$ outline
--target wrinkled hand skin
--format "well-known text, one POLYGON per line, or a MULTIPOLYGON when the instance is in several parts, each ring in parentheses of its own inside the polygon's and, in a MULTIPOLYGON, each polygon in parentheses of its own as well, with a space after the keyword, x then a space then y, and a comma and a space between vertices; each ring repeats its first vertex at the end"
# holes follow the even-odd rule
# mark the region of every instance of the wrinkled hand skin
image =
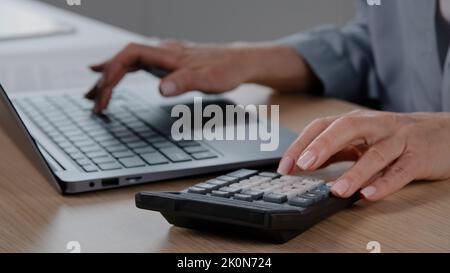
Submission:
POLYGON ((347 114, 318 119, 312 122, 289 148, 280 163, 279 172, 285 174, 292 174, 299 170, 305 170, 312 171, 334 162, 348 160, 355 161, 354 165, 332 184, 332 193, 338 197, 347 198, 360 191, 363 198, 372 201, 376 201, 396 192, 411 182, 417 180, 442 180, 450 178, 450 113, 421 113, 403 114, 373 111, 362 111, 358 110, 347 114))
POLYGON ((234 89, 243 83, 254 83, 266 85, 281 91, 297 91, 308 88, 313 84, 317 84, 318 80, 304 60, 294 49, 281 45, 258 43, 235 43, 223 45, 212 45, 188 43, 183 43, 175 41, 167 41, 155 46, 137 44, 131 43, 111 59, 101 64, 92 66, 92 70, 101 74, 99 81, 86 95, 87 99, 95 100, 95 107, 94 112, 99 113, 106 108, 110 100, 114 88, 127 73, 143 70, 150 72, 155 68, 169 71, 169 74, 160 80, 160 91, 163 96, 176 96, 188 91, 197 90, 209 93, 220 93, 234 89))

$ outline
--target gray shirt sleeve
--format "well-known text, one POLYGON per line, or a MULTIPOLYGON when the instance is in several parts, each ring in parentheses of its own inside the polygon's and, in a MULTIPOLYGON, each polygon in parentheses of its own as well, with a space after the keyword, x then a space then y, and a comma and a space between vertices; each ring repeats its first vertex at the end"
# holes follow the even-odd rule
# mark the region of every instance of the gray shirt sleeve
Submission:
POLYGON ((323 84, 325 95, 357 102, 365 98, 376 99, 379 87, 377 83, 374 61, 371 45, 368 21, 368 8, 366 1, 358 0, 357 5, 357 13, 355 19, 342 28, 338 28, 334 26, 323 26, 305 33, 300 33, 281 39, 280 42, 296 49, 306 60, 323 84))

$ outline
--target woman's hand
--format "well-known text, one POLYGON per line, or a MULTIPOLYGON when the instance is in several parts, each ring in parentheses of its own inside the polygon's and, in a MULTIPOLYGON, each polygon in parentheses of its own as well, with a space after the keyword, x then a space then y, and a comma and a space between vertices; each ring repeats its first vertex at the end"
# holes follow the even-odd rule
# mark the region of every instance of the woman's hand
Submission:
POLYGON ((162 79, 160 85, 160 93, 165 96, 176 96, 187 91, 198 90, 211 93, 219 93, 233 89, 244 83, 260 83, 281 90, 294 90, 298 91, 305 90, 317 84, 317 80, 300 55, 293 49, 284 46, 269 44, 232 44, 223 46, 184 44, 176 42, 165 42, 158 46, 150 46, 135 44, 130 44, 109 61, 90 67, 94 71, 103 74, 98 82, 88 93, 86 97, 96 101, 95 112, 100 112, 106 108, 111 97, 113 89, 128 72, 133 72, 141 69, 151 71, 156 68, 169 71, 169 75, 162 79))
POLYGON ((343 115, 318 119, 310 124, 290 147, 280 163, 279 172, 284 174, 293 173, 297 167, 303 170, 315 170, 327 163, 349 159, 357 162, 332 185, 332 192, 337 196, 346 198, 360 190, 363 197, 368 200, 375 201, 383 198, 399 190, 412 181, 417 180, 438 180, 450 178, 450 114, 445 113, 441 114, 425 113, 405 114, 371 111, 356 111, 343 115))

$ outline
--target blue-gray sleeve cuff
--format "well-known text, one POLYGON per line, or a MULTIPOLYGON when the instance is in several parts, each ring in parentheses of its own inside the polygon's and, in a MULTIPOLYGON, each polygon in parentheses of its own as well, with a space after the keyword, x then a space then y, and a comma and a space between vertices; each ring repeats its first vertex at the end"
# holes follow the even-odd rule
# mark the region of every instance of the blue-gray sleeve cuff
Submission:
POLYGON ((279 43, 289 46, 297 50, 307 62, 313 71, 323 84, 324 90, 324 95, 347 100, 355 100, 358 96, 360 84, 358 77, 353 68, 348 57, 345 57, 345 50, 339 41, 341 39, 333 27, 325 27, 311 32, 297 34, 278 40, 279 43))

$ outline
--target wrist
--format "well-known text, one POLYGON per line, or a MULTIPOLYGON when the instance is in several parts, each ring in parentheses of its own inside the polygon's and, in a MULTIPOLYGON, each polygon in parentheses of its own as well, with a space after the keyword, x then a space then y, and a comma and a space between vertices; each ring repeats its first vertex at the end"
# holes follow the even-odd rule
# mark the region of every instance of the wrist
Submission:
POLYGON ((292 90, 301 91, 314 89, 320 85, 320 81, 316 76, 303 57, 294 49, 287 46, 270 43, 260 43, 248 44, 236 43, 231 45, 238 50, 239 59, 237 63, 241 64, 242 72, 243 82, 260 84, 269 86, 279 90, 292 90))

